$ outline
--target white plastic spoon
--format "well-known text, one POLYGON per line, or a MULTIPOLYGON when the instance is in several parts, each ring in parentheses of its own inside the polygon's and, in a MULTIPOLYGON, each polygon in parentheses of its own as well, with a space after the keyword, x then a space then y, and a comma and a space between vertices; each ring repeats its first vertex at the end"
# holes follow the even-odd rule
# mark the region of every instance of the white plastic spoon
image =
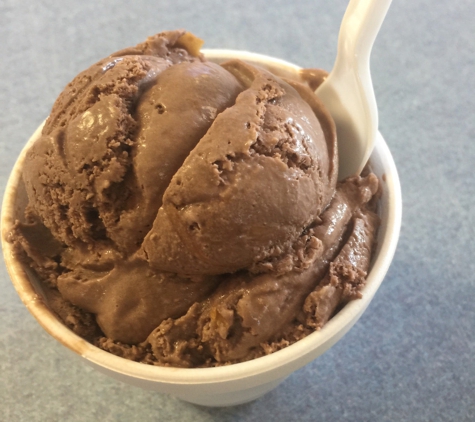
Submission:
POLYGON ((370 72, 370 54, 374 41, 384 19, 392 0, 351 0, 347 8, 340 28, 336 61, 330 74, 316 91, 317 95, 324 103, 336 122, 339 152, 339 179, 360 173, 365 165, 372 151, 378 128, 378 112, 370 72))

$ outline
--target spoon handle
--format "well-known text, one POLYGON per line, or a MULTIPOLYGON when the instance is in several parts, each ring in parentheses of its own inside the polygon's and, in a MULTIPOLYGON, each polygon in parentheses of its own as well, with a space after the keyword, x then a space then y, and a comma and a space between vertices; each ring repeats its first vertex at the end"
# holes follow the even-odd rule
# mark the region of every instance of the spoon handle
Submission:
POLYGON ((340 30, 338 45, 338 52, 335 67, 339 66, 338 59, 344 56, 340 54, 340 49, 345 50, 345 58, 354 57, 356 62, 367 64, 369 69, 369 59, 373 44, 383 22, 392 0, 350 0, 342 22, 341 29, 345 28, 345 31, 340 30))
POLYGON ((335 121, 337 128, 340 163, 339 178, 360 173, 367 161, 372 151, 378 128, 378 115, 370 71, 370 54, 376 37, 392 0, 350 0, 341 24, 338 42, 338 49, 335 64, 330 74, 322 85, 317 89, 316 93, 327 106, 335 121))

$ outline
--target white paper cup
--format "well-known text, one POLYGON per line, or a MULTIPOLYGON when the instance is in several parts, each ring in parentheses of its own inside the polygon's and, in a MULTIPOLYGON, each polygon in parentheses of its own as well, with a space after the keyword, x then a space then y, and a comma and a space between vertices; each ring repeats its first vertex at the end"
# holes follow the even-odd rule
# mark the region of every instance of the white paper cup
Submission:
MULTIPOLYGON (((253 400, 274 389, 290 374, 316 358, 337 342, 355 323, 370 303, 387 272, 395 251, 400 231, 402 203, 399 179, 393 159, 383 138, 379 133, 370 161, 373 170, 382 182, 382 194, 380 211, 381 223, 373 264, 368 276, 362 299, 351 301, 319 331, 278 352, 247 362, 222 367, 189 369, 157 367, 126 360, 99 349, 73 333, 60 322, 49 308, 43 296, 40 284, 31 270, 14 257, 12 245, 6 239, 14 221, 22 215, 26 202, 26 194, 21 179, 21 173, 27 149, 39 137, 41 126, 32 136, 24 148, 13 169, 7 184, 2 207, 2 247, 7 268, 13 283, 22 301, 44 329, 57 340, 98 370, 116 379, 139 387, 173 395, 188 402, 208 406, 226 406, 240 404, 253 400)), ((220 62, 230 58, 238 58, 270 69, 282 76, 292 77, 298 75, 299 67, 278 59, 251 53, 227 50, 204 50, 205 55, 212 61, 220 62)))

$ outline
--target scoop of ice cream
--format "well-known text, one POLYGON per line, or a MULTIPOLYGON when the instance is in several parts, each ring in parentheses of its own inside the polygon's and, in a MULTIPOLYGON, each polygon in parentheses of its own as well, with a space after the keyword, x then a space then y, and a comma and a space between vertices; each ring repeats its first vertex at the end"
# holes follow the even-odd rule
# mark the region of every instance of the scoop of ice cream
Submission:
POLYGON ((231 105, 242 88, 237 80, 221 67, 212 63, 203 63, 201 56, 195 57, 178 43, 183 34, 178 31, 154 36, 142 45, 106 58, 80 74, 71 82, 56 102, 39 139, 27 154, 30 165, 24 172, 24 178, 30 200, 30 205, 56 237, 68 245, 84 242, 92 247, 99 242, 111 242, 120 250, 129 254, 139 247, 143 238, 150 228, 162 201, 162 196, 172 177, 188 154, 204 135, 218 113, 231 105))
POLYGON ((206 134, 192 151, 172 179, 163 197, 163 204, 158 213, 152 229, 144 240, 143 249, 151 265, 159 270, 197 274, 212 274, 231 273, 269 259, 285 255, 300 236, 303 230, 311 224, 328 204, 334 192, 336 177, 335 135, 330 134, 326 137, 312 107, 288 83, 265 71, 238 61, 229 61, 222 66, 236 77, 245 88, 238 96, 234 105, 219 114, 206 134))
POLYGON ((302 270, 295 268, 283 275, 267 274, 252 276, 248 273, 239 273, 224 280, 208 299, 189 309, 186 315, 176 319, 166 320, 152 332, 147 341, 159 361, 185 367, 203 364, 208 358, 221 363, 238 362, 263 353, 260 344, 278 339, 300 314, 303 308, 307 319, 303 325, 319 328, 328 320, 338 306, 351 298, 357 297, 368 268, 378 217, 365 207, 378 189, 378 180, 373 174, 363 178, 355 177, 340 185, 329 206, 322 214, 320 223, 310 230, 319 242, 319 246, 309 266, 302 270))
POLYGON ((314 109, 322 107, 313 99, 313 109, 290 84, 265 71, 235 60, 221 66, 203 61, 178 45, 181 33, 171 32, 152 38, 142 45, 110 56, 78 75, 57 100, 40 139, 28 153, 30 165, 24 175, 31 206, 57 238, 71 246, 83 242, 94 248, 103 243, 111 243, 128 256, 142 245, 141 253, 156 270, 194 274, 222 274, 253 266, 263 261, 285 255, 306 227, 313 222, 332 197, 336 180, 335 133, 324 132, 314 109))
POLYGON ((363 285, 377 221, 366 208, 378 188, 374 175, 337 185, 338 158, 334 122, 309 87, 238 60, 218 64, 207 62, 199 52, 201 41, 185 31, 169 31, 149 38, 146 42, 110 55, 78 75, 59 96, 40 137, 27 153, 23 178, 29 200, 25 221, 16 225, 16 243, 26 254, 34 270, 46 281, 55 311, 75 331, 95 340, 102 348, 135 360, 149 359, 152 363, 182 366, 206 366, 249 359, 268 349, 300 317, 300 326, 319 328, 339 305, 363 285), (345 259, 354 252, 360 259, 345 259), (106 336, 98 341, 99 330, 106 336))

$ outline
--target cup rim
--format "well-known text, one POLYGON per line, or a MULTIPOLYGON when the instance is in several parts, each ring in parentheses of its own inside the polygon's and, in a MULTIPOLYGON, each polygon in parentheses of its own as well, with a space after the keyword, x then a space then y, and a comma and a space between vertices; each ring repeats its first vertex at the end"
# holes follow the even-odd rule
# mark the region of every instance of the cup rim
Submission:
MULTIPOLYGON (((135 378, 167 384, 212 384, 252 377, 263 374, 284 366, 292 366, 296 369, 311 361, 314 357, 311 352, 339 339, 353 325, 369 304, 385 276, 395 252, 400 232, 402 209, 401 189, 396 167, 390 151, 379 131, 372 154, 377 154, 385 172, 384 177, 389 195, 387 222, 379 249, 367 278, 367 282, 362 291, 363 298, 350 302, 320 330, 312 333, 291 345, 273 353, 248 361, 225 366, 205 368, 183 368, 154 366, 132 361, 116 356, 97 347, 70 331, 54 314, 47 306, 30 281, 31 274, 13 254, 13 245, 7 241, 8 233, 14 221, 16 191, 21 177, 21 170, 28 149, 41 133, 44 121, 33 134, 23 149, 13 168, 7 183, 3 199, 1 219, 2 245, 6 266, 13 284, 25 306, 47 332, 64 346, 91 362, 116 373, 135 378)), ((205 55, 211 59, 231 55, 238 58, 264 64, 269 62, 296 70, 301 68, 288 62, 259 54, 232 50, 202 50, 205 55)))

